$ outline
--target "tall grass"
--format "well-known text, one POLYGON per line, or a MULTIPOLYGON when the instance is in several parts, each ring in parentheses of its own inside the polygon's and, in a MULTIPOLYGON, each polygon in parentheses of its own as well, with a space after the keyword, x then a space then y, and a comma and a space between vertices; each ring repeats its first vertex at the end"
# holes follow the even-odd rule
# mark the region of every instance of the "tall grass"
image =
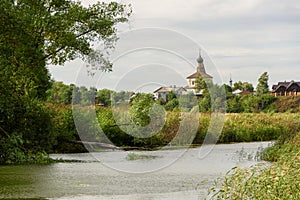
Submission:
POLYGON ((242 113, 244 114, 228 114, 222 132, 219 142, 223 143, 230 142, 241 142, 260 141, 275 140, 281 136, 283 137, 291 134, 300 131, 300 114, 290 114, 280 113, 274 114, 270 113, 248 114, 242 113))
POLYGON ((300 133, 297 133, 289 139, 282 143, 278 143, 267 153, 275 162, 271 164, 271 166, 266 168, 258 166, 248 169, 244 169, 236 168, 231 171, 223 181, 221 185, 216 184, 211 190, 212 194, 210 199, 243 199, 282 200, 296 200, 300 199, 300 133))
MULTIPOLYGON (((128 146, 154 148, 167 145, 172 141, 173 145, 188 145, 192 142, 190 137, 194 135, 191 131, 196 133, 192 143, 196 145, 201 145, 207 134, 208 128, 212 122, 211 117, 209 113, 200 113, 198 128, 194 120, 186 120, 183 122, 180 111, 166 111, 165 122, 162 128, 155 134, 151 137, 147 138, 136 138, 125 132, 128 122, 123 120, 117 124, 111 108, 96 108, 97 115, 99 124, 104 133, 112 142, 118 146, 128 146), (184 130, 185 133, 178 135, 179 130, 184 130), (172 140, 177 136, 181 136, 175 141, 172 140)), ((220 137, 216 138, 212 138, 212 142, 217 140, 220 143, 245 142, 258 141, 264 141, 277 140, 279 137, 284 138, 288 138, 293 134, 300 131, 300 113, 240 113, 238 114, 226 114, 223 128, 220 137)), ((52 119, 52 122, 57 141, 53 144, 55 151, 62 152, 76 152, 80 151, 80 147, 73 148, 74 144, 69 142, 79 139, 76 129, 73 122, 73 117, 71 107, 52 106, 56 114, 52 119)), ((89 130, 93 127, 88 127, 84 130, 89 130)), ((89 125, 83 122, 84 127, 89 125)), ((91 135, 91 137, 98 137, 97 133, 95 136, 91 135)), ((99 138, 95 138, 95 141, 99 141, 99 138)), ((212 134, 211 137, 217 137, 212 134)))
MULTIPOLYGON (((274 114, 270 113, 240 113, 238 114, 226 114, 226 116, 221 134, 217 141, 220 143, 243 142, 261 141, 265 141, 276 140, 280 137, 285 138, 289 138, 293 134, 297 133, 300 129, 300 113, 278 113, 274 114)), ((193 144, 201 144, 207 133, 207 130, 211 119, 209 114, 202 114, 199 122, 199 126, 197 134, 193 144)))

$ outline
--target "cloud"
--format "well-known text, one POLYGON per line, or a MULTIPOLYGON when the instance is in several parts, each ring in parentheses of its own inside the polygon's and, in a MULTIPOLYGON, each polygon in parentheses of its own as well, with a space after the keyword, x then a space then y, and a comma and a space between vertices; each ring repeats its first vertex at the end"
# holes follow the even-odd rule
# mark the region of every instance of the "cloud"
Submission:
POLYGON ((134 9, 134 14, 135 14, 143 19, 151 18, 152 19, 180 19, 188 21, 196 18, 201 19, 218 18, 222 17, 237 16, 251 11, 262 1, 256 0, 250 1, 244 0, 240 1, 228 0, 227 1, 221 0, 201 0, 203 1, 195 0, 190 1, 174 0, 166 0, 162 1, 158 0, 147 1, 133 0, 124 1, 132 4, 134 9))

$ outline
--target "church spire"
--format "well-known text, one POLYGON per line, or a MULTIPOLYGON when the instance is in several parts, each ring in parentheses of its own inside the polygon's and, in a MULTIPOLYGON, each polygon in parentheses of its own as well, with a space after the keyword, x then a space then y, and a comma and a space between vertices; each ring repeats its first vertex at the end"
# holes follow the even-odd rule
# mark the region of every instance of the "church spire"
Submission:
POLYGON ((197 68, 197 72, 201 73, 206 74, 205 68, 203 63, 203 59, 201 55, 201 49, 199 49, 199 57, 197 59, 198 64, 197 68))
POLYGON ((197 59, 198 64, 203 63, 203 58, 201 56, 201 49, 199 47, 199 57, 197 59))

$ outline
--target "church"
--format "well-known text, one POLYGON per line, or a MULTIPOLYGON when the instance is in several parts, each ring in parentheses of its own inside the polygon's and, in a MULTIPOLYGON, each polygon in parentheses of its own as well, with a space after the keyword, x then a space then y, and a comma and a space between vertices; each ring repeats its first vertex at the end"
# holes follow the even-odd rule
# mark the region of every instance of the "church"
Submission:
POLYGON ((199 51, 199 56, 197 59, 197 68, 196 72, 190 75, 186 78, 188 85, 184 87, 178 87, 174 86, 166 87, 161 87, 154 91, 154 96, 156 100, 161 98, 162 99, 165 101, 167 101, 167 97, 169 92, 173 91, 176 96, 184 95, 185 94, 192 93, 197 96, 201 96, 202 92, 203 91, 196 91, 196 79, 199 77, 203 77, 204 79, 212 81, 213 77, 211 75, 207 74, 205 68, 203 59, 200 52, 199 51))
POLYGON ((198 77, 202 77, 204 79, 212 81, 213 77, 211 75, 207 74, 204 66, 203 59, 201 56, 201 54, 199 51, 199 56, 197 60, 198 65, 197 68, 196 72, 192 74, 186 78, 188 83, 188 84, 185 88, 188 92, 192 92, 196 95, 201 95, 201 91, 197 92, 196 89, 196 80, 198 77))

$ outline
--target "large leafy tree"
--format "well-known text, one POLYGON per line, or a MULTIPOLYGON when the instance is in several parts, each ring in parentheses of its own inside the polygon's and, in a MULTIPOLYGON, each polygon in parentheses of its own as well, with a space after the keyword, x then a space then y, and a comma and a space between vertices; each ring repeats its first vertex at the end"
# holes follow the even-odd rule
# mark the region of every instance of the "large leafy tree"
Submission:
POLYGON ((26 95, 32 98, 45 98, 45 92, 50 86, 49 75, 45 64, 61 64, 79 57, 89 62, 95 68, 99 68, 103 70, 111 70, 112 65, 105 56, 105 53, 93 49, 93 43, 98 40, 102 42, 106 50, 113 47, 116 40, 116 24, 127 21, 131 12, 127 6, 115 2, 109 3, 98 3, 85 8, 78 2, 67 0, 2 0, 0 6, 0 59, 3 76, 11 77, 11 81, 15 86, 12 91, 20 96, 26 95))
POLYGON ((269 93, 269 88, 268 84, 269 76, 267 72, 265 72, 259 77, 258 82, 256 89, 256 91, 258 95, 267 94, 269 93))
MULTIPOLYGON (((46 65, 49 64, 61 65, 76 58, 81 58, 89 62, 94 68, 104 70, 111 70, 112 65, 107 58, 105 53, 97 51, 93 48, 93 44, 100 40, 106 50, 113 48, 116 41, 116 24, 128 21, 131 11, 129 7, 115 2, 107 3, 97 3, 88 7, 82 6, 79 1, 63 0, 1 0, 0 7, 0 84, 0 141, 0 151, 4 152, 11 147, 5 145, 11 141, 21 145, 24 151, 29 149, 34 145, 44 145, 41 141, 51 141, 47 138, 49 135, 49 116, 38 101, 46 99, 46 91, 51 87, 50 77, 46 65)), ((0 162, 5 162, 11 155, 0 155, 0 162)))

